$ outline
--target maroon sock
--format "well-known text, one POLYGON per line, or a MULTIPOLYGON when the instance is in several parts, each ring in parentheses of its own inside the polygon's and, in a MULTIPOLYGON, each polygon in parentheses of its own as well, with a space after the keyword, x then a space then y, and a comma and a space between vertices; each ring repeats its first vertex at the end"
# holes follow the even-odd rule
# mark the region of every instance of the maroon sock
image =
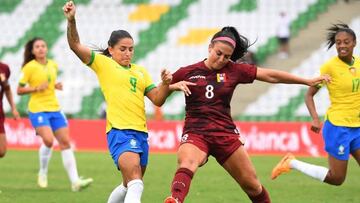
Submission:
POLYGON ((194 174, 192 171, 186 168, 179 168, 176 172, 173 180, 171 189, 172 197, 176 198, 182 203, 188 193, 190 186, 192 178, 194 174))
POLYGON ((266 189, 262 186, 262 189, 261 193, 255 196, 250 197, 249 195, 250 200, 251 198, 252 203, 271 203, 271 201, 268 193, 266 189))

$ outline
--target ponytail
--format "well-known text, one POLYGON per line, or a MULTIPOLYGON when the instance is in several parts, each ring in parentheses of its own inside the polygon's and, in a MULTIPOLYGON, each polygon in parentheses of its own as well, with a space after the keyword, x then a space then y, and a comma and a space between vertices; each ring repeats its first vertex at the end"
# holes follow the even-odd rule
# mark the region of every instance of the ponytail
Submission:
MULTIPOLYGON (((232 56, 229 58, 233 61, 236 61, 242 57, 247 53, 248 49, 252 44, 250 44, 249 40, 245 37, 239 34, 236 28, 231 26, 227 26, 227 27, 222 28, 222 30, 216 33, 213 37, 211 41, 212 44, 217 39, 221 39, 221 37, 224 37, 232 39, 235 43, 235 47, 233 46, 233 43, 229 43, 229 41, 225 40, 224 42, 228 43, 232 46, 234 47, 234 50, 232 56)), ((218 41, 222 41, 224 40, 220 40, 218 41)))

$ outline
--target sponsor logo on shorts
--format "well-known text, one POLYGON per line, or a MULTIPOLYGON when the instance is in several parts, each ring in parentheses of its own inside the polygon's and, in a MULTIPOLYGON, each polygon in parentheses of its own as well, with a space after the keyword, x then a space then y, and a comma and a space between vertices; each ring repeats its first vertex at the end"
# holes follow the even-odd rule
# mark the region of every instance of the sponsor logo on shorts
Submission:
POLYGON ((182 143, 187 142, 188 136, 188 134, 184 134, 181 139, 181 141, 182 143))
POLYGON ((344 151, 345 147, 342 145, 340 145, 338 149, 338 155, 344 155, 344 151))
POLYGON ((42 116, 39 116, 37 119, 38 123, 43 123, 44 120, 42 116))
POLYGON ((137 145, 136 147, 137 143, 135 139, 131 139, 130 142, 131 148, 137 148, 137 145))

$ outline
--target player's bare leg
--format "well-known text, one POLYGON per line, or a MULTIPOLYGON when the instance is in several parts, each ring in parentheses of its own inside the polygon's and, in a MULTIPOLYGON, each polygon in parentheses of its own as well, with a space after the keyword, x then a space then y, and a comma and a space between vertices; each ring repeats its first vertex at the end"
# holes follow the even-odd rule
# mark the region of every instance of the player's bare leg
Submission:
POLYGON ((329 165, 329 170, 325 178, 324 182, 325 182, 332 185, 341 185, 344 181, 346 177, 348 161, 340 160, 337 159, 329 155, 328 159, 329 165))
POLYGON ((245 192, 254 203, 270 203, 271 201, 267 192, 265 188, 261 184, 257 178, 255 169, 246 151, 243 146, 240 146, 225 162, 222 166, 226 169, 228 173, 232 176, 245 192))
POLYGON ((360 149, 357 150, 351 153, 354 158, 357 162, 360 167, 360 149))
POLYGON ((120 155, 120 156, 118 160, 118 167, 119 167, 123 177, 124 184, 127 189, 126 195, 124 201, 126 203, 140 203, 142 194, 144 187, 142 180, 143 174, 142 169, 140 165, 140 155, 136 153, 132 152, 125 152, 120 155))

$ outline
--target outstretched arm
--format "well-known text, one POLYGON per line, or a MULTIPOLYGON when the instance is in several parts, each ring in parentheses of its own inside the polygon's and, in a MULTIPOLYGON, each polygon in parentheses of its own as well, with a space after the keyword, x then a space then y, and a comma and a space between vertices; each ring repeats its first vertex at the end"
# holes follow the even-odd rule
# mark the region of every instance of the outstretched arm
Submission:
POLYGON ((315 103, 313 98, 316 93, 317 93, 319 89, 316 87, 309 87, 309 88, 305 96, 305 102, 308 110, 312 118, 311 129, 313 132, 318 133, 320 132, 321 128, 321 123, 319 119, 318 112, 317 114, 315 103))
POLYGON ((276 83, 297 84, 302 84, 310 86, 315 86, 323 82, 324 81, 328 81, 331 79, 327 76, 321 76, 311 79, 307 79, 300 77, 294 75, 287 72, 263 68, 258 67, 257 72, 256 79, 262 81, 272 83, 276 83))
POLYGON ((73 1, 68 1, 70 2, 66 2, 63 8, 64 15, 66 16, 68 24, 67 27, 67 38, 69 46, 74 53, 79 57, 82 62, 86 64, 90 63, 91 59, 91 50, 87 47, 81 44, 80 41, 76 26, 76 22, 75 17, 76 9, 75 5, 73 1))

